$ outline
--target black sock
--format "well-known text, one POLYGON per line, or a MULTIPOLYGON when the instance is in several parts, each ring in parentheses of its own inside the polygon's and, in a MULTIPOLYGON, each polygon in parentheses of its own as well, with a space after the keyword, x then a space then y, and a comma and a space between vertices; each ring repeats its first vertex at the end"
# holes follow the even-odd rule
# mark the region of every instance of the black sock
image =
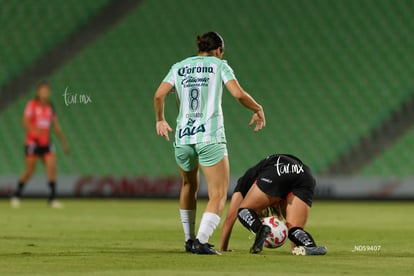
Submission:
POLYGON ((289 230, 288 235, 289 239, 298 246, 316 247, 316 244, 314 240, 310 234, 301 228, 299 227, 294 227, 289 230))
POLYGON ((19 181, 16 189, 14 193, 14 197, 21 197, 21 194, 24 187, 25 183, 21 181, 19 181))
POLYGON ((238 216, 239 220, 243 225, 244 226, 255 233, 257 233, 262 225, 262 224, 259 217, 254 210, 245 208, 240 208, 238 211, 238 216))
POLYGON ((49 181, 48 186, 49 184, 50 192, 49 201, 51 201, 55 199, 56 197, 56 185, 55 181, 49 181))

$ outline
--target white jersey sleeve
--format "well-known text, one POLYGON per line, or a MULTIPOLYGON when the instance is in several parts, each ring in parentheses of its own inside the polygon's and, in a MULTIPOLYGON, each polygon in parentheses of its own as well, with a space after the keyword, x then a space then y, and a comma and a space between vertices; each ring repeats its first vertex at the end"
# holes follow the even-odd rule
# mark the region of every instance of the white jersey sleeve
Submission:
POLYGON ((236 78, 234 74, 233 69, 228 65, 226 61, 223 61, 222 65, 221 76, 224 84, 231 80, 235 80, 236 78))
POLYGON ((174 72, 173 68, 171 68, 166 76, 163 81, 164 82, 166 82, 172 85, 173 86, 175 86, 175 81, 174 72))

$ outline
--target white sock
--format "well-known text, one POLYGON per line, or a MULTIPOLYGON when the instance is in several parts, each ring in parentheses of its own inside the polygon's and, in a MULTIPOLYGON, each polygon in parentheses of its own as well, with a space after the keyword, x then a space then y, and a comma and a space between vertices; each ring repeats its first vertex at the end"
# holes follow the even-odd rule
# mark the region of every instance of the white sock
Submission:
POLYGON ((194 240, 195 236, 195 226, 196 210, 186 210, 180 209, 180 213, 181 221, 182 224, 185 237, 185 241, 192 239, 194 240))
POLYGON ((210 237, 220 222, 220 218, 217 214, 209 212, 205 212, 202 217, 199 228, 197 236, 197 238, 202 244, 207 243, 210 237))

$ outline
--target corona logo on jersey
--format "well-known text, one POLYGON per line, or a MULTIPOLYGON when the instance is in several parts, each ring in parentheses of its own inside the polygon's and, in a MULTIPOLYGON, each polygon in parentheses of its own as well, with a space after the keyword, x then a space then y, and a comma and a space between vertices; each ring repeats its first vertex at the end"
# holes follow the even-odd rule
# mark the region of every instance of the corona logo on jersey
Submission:
POLYGON ((214 68, 211 66, 198 66, 190 67, 186 66, 184 67, 180 67, 182 68, 178 69, 178 75, 183 77, 189 74, 200 73, 214 73, 214 68))
POLYGON ((214 74, 214 68, 211 66, 197 66, 191 67, 185 66, 187 67, 181 67, 178 71, 178 75, 182 77, 181 84, 184 88, 199 87, 203 86, 207 88, 210 80, 210 78, 206 76, 200 76, 198 77, 192 76, 189 74, 200 73, 205 73, 214 74))

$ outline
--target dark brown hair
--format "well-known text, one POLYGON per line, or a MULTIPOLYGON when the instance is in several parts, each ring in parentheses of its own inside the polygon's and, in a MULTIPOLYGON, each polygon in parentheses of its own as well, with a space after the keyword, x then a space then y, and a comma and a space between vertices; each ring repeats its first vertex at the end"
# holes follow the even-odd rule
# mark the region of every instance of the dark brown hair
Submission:
POLYGON ((45 86, 50 87, 50 86, 49 82, 45 80, 42 80, 38 82, 36 86, 36 91, 40 89, 41 87, 45 86))
POLYGON ((216 32, 210 32, 204 33, 204 34, 200 36, 199 34, 197 37, 197 43, 198 51, 201 52, 209 52, 218 48, 220 48, 224 51, 224 41, 222 37, 216 32))
POLYGON ((43 86, 50 87, 50 86, 49 82, 45 80, 43 80, 39 81, 36 85, 36 93, 34 99, 39 100, 38 93, 39 89, 43 87, 43 86))

